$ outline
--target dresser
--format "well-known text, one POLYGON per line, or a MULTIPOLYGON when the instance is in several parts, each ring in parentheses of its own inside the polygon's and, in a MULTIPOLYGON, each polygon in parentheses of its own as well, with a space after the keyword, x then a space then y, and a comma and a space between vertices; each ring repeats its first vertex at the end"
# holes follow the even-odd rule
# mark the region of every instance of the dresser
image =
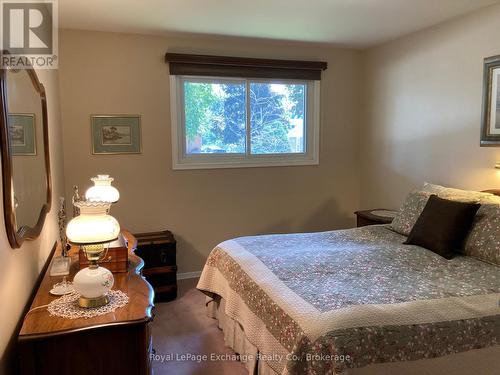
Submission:
MULTIPOLYGON (((49 291, 54 284, 62 280, 61 276, 51 277, 47 269, 29 311, 24 319, 18 339, 20 367, 21 374, 56 374, 60 375, 73 374, 118 374, 123 375, 128 374, 141 375, 150 373, 150 360, 151 344, 150 323, 153 317, 152 313, 154 293, 152 288, 141 274, 145 262, 135 254, 137 241, 133 235, 125 231, 121 231, 128 242, 129 264, 127 273, 114 273, 115 283, 113 289, 125 292, 129 297, 129 303, 115 312, 88 319, 66 319, 50 316, 46 308, 33 309, 46 305, 58 297, 50 295, 49 291)), ((67 280, 72 280, 78 269, 78 250, 73 248, 70 252, 72 259, 71 270, 67 280)), ((59 247, 55 253, 61 252, 59 247)))

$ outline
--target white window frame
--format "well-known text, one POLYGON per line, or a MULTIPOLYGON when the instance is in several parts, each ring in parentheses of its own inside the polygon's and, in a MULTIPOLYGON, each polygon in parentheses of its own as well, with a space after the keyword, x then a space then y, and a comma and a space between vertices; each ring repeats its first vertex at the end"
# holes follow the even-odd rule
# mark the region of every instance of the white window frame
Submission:
MULTIPOLYGON (((170 75, 170 100, 171 122, 172 154, 172 166, 174 170, 255 167, 290 166, 319 165, 320 101, 320 80, 297 80, 263 79, 219 77, 211 77, 170 75), (222 81, 251 82, 263 82, 289 84, 294 83, 302 83, 306 85, 305 132, 305 152, 301 153, 256 154, 251 154, 249 149, 250 141, 250 136, 247 128, 246 149, 246 154, 226 154, 220 153, 208 154, 186 154, 186 148, 184 118, 184 105, 183 84, 184 80, 206 82, 222 81)), ((249 114, 249 100, 247 100, 247 123, 249 114)))

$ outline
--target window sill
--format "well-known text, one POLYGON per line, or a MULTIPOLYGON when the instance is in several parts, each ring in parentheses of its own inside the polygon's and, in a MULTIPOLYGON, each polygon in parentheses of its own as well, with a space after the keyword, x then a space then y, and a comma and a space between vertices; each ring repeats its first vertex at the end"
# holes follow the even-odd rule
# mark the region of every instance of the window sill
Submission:
POLYGON ((261 160, 243 160, 230 162, 226 160, 222 161, 210 161, 202 162, 204 161, 195 162, 191 161, 183 162, 182 161, 173 163, 173 170, 185 170, 208 169, 247 168, 276 167, 299 166, 310 166, 319 165, 319 158, 315 157, 316 158, 303 158, 292 160, 290 158, 284 159, 269 159, 265 161, 261 160))

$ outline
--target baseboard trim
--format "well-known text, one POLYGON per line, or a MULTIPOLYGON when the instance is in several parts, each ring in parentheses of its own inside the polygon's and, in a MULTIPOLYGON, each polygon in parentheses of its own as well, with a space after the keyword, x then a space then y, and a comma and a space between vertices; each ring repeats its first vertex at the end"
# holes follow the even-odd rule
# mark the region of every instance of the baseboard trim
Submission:
POLYGON ((193 272, 178 273, 177 276, 177 280, 190 279, 195 278, 199 278, 201 275, 201 271, 195 271, 193 272))

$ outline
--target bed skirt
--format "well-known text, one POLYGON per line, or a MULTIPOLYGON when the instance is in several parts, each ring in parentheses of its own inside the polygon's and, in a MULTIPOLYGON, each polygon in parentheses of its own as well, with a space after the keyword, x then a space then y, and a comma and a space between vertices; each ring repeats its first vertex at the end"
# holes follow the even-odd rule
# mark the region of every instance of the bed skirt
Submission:
MULTIPOLYGON (((381 363, 360 368, 349 369, 342 375, 384 375, 393 374, 420 375, 424 374, 429 375, 459 375, 496 374, 500 365, 500 345, 484 349, 469 351, 441 357, 423 360, 400 362, 381 363)), ((206 303, 207 315, 217 320, 219 328, 223 331, 225 344, 237 353, 247 369, 250 375, 286 375, 285 369, 283 374, 279 374, 264 361, 258 361, 259 349, 249 341, 242 326, 236 321, 225 314, 225 300, 218 297, 214 299, 207 297, 206 303)))
POLYGON ((247 369, 249 374, 268 375, 278 375, 266 362, 258 360, 258 349, 247 338, 240 324, 228 316, 224 313, 225 307, 225 300, 222 298, 215 300, 207 296, 207 304, 206 302, 208 316, 217 320, 218 322, 218 327, 223 331, 225 344, 240 355, 240 359, 247 369))

